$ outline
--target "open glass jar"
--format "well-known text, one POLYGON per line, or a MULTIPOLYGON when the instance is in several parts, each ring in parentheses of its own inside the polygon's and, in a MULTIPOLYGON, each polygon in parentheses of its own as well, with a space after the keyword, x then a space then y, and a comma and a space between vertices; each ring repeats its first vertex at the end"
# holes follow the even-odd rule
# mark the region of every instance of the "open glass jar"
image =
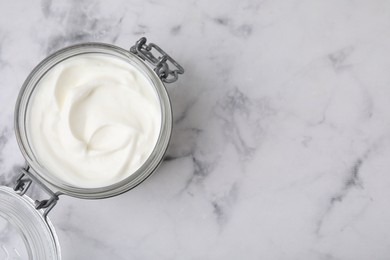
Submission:
POLYGON ((30 74, 21 89, 15 108, 15 132, 20 149, 27 163, 26 167, 22 169, 13 190, 6 187, 0 189, 0 206, 0 216, 10 222, 21 234, 27 249, 27 253, 30 259, 60 259, 61 257, 58 240, 52 225, 47 217, 48 212, 54 207, 62 194, 85 199, 98 199, 116 196, 133 188, 141 183, 153 173, 162 161, 170 140, 172 125, 172 112, 169 97, 164 84, 176 81, 179 74, 185 73, 183 68, 154 43, 146 44, 146 38, 142 38, 128 51, 112 45, 97 43, 87 43, 72 46, 59 50, 42 61, 30 74), (40 80, 56 65, 68 59, 85 54, 98 54, 119 59, 129 64, 139 72, 143 74, 153 88, 159 101, 161 113, 161 125, 157 141, 150 155, 138 169, 127 177, 115 183, 105 186, 88 188, 75 186, 63 181, 50 172, 43 162, 38 159, 32 148, 30 137, 28 133, 28 114, 31 104, 31 98, 39 85, 40 80), (31 183, 37 183, 50 196, 47 200, 37 201, 33 204, 31 199, 24 195, 31 183), (32 224, 34 221, 41 224, 32 224))

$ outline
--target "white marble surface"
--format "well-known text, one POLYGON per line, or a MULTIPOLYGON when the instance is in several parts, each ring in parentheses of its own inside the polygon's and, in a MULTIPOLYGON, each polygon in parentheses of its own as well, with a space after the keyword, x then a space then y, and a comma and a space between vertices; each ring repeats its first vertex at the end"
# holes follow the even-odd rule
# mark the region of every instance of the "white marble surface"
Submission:
POLYGON ((336 0, 181 1, 131 1, 127 0, 93 1, 15 1, 0 1, 0 183, 9 183, 24 161, 18 149, 13 132, 13 112, 15 100, 22 83, 35 65, 51 52, 76 42, 95 41, 111 43, 127 48, 141 36, 145 36, 165 49, 185 67, 186 72, 177 83, 168 86, 173 105, 175 124, 167 159, 153 176, 137 188, 116 198, 94 201, 62 197, 50 216, 60 238, 64 259, 310 259, 328 260, 349 259, 390 259, 390 1, 336 0))

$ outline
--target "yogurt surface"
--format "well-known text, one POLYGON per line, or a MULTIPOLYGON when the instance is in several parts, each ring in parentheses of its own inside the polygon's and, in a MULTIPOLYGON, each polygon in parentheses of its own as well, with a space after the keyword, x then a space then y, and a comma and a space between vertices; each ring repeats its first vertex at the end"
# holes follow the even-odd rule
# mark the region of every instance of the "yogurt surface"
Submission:
POLYGON ((135 172, 145 162, 152 152, 157 142, 161 126, 161 109, 157 94, 151 82, 134 66, 119 58, 106 54, 82 54, 67 59, 59 63, 49 70, 38 83, 32 95, 27 114, 27 134, 32 149, 37 160, 47 171, 66 183, 78 187, 91 188, 107 186, 122 180, 135 172))

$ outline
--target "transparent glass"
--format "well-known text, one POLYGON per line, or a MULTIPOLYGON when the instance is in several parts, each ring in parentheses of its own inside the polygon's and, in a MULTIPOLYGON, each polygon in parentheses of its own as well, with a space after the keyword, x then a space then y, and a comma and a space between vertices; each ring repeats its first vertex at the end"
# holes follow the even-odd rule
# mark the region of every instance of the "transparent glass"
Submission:
POLYGON ((134 54, 128 51, 112 45, 97 43, 84 43, 86 44, 75 45, 61 50, 51 55, 41 62, 30 74, 23 85, 16 104, 15 113, 15 130, 18 143, 24 157, 29 165, 32 172, 37 179, 53 191, 59 193, 81 198, 91 199, 104 198, 118 195, 131 189, 138 185, 152 174, 161 162, 167 149, 171 134, 172 126, 172 112, 169 97, 164 85, 160 79, 148 65, 134 54), (147 160, 139 169, 124 180, 108 186, 96 188, 86 188, 76 187, 62 181, 48 171, 45 166, 39 163, 34 154, 27 133, 26 117, 28 114, 29 102, 38 82, 45 74, 49 70, 54 66, 65 59, 86 53, 90 53, 111 55, 121 59, 129 63, 142 72, 154 87, 160 102, 161 110, 161 122, 160 133, 155 148, 147 160))
POLYGON ((1 259, 27 259, 54 260, 61 259, 61 254, 57 236, 49 219, 43 217, 43 210, 36 210, 31 199, 25 195, 21 196, 17 194, 10 188, 2 186, 0 189, 0 231, 1 235, 0 240, 0 255, 1 259))

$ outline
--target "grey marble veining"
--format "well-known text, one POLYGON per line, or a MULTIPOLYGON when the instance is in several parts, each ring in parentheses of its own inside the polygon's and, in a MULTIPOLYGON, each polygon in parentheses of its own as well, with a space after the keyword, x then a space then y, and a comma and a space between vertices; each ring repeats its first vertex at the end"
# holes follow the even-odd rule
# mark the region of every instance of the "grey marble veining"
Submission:
POLYGON ((0 184, 10 183, 23 163, 13 132, 13 111, 17 95, 24 80, 37 63, 49 54, 68 45, 89 41, 105 42, 128 48, 143 35, 158 44, 182 64, 186 71, 178 82, 167 86, 172 101, 174 124, 172 138, 165 161, 155 174, 139 187, 118 197, 96 201, 62 197, 50 216, 60 239, 64 259, 335 259, 390 259, 390 210, 388 199, 390 192, 390 75, 387 70, 390 64, 389 2, 384 0, 364 1, 255 0, 233 1, 124 1, 61 1, 44 0, 40 2, 22 1, 2 1, 0 7, 0 184))

